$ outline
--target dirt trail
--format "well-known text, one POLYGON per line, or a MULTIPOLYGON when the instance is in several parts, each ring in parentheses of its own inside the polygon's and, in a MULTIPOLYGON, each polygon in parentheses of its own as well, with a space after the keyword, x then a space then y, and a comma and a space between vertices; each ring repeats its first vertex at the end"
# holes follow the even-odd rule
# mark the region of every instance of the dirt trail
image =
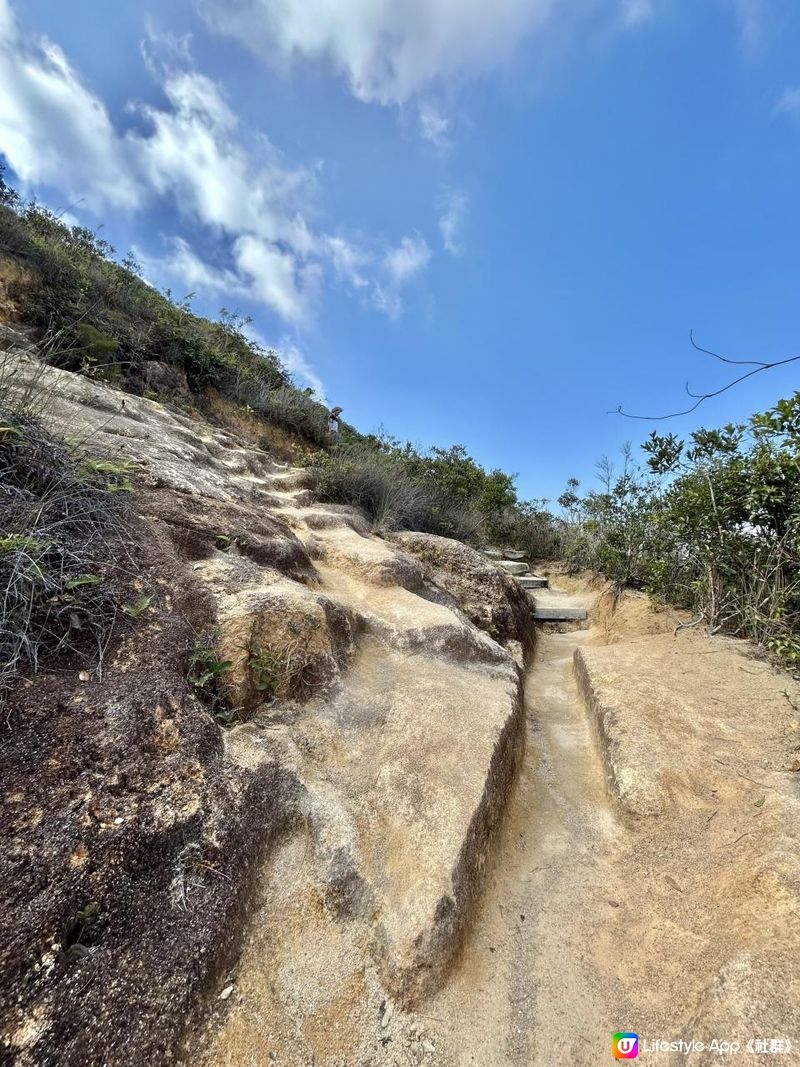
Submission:
MULTIPOLYGON (((616 610, 596 602, 593 629, 543 633, 526 681, 526 744, 524 757, 489 858, 482 891, 473 905, 463 943, 440 989, 416 1012, 405 1012, 385 999, 356 928, 343 927, 317 907, 304 841, 290 843, 269 888, 239 977, 240 1003, 210 1061, 215 1067, 266 1064, 389 1067, 411 1063, 490 1067, 590 1067, 611 1060, 611 1035, 631 1029, 650 1039, 738 1040, 800 1037, 800 993, 796 954, 800 939, 796 849, 798 804, 785 761, 798 740, 798 726, 785 698, 786 677, 749 658, 743 644, 671 632, 673 620, 653 612, 644 598, 633 595, 616 610), (614 759, 631 792, 610 788, 607 748, 576 679, 575 660, 587 658, 601 698, 622 709, 614 759), (660 797, 665 807, 656 818, 634 814, 638 796, 660 797), (636 727, 630 740, 624 732, 626 698, 636 727), (649 746, 651 759, 641 759, 641 739, 649 746), (286 1006, 303 1005, 292 1022, 286 1006)), ((731 1060, 707 1051, 673 1057, 641 1051, 640 1063, 717 1065, 731 1060)), ((577 587, 561 593, 581 604, 599 592, 577 587)))
POLYGON ((614 1007, 620 995, 593 949, 597 926, 613 924, 616 901, 612 895, 614 857, 624 846, 626 832, 615 818, 594 736, 573 677, 573 651, 592 637, 588 630, 543 634, 527 683, 527 744, 522 770, 510 802, 473 925, 447 987, 430 1005, 440 1062, 456 1065, 593 1063, 608 1052, 614 1007))
MULTIPOLYGON (((620 982, 597 955, 598 927, 605 927, 611 941, 619 903, 614 872, 615 857, 624 849, 627 832, 615 816, 593 730, 575 684, 573 653, 594 635, 585 630, 543 633, 526 686, 527 739, 523 763, 494 846, 484 888, 474 908, 465 940, 443 988, 416 1014, 393 1009, 387 1022, 385 1002, 354 930, 341 927, 316 906, 306 841, 290 842, 277 857, 265 884, 237 985, 239 1007, 223 1032, 210 1062, 215 1065, 336 1063, 389 1065, 419 1062, 453 1065, 594 1064, 608 1053, 610 1033, 619 1025, 620 982)), ((584 589, 574 599, 586 602, 584 589)))

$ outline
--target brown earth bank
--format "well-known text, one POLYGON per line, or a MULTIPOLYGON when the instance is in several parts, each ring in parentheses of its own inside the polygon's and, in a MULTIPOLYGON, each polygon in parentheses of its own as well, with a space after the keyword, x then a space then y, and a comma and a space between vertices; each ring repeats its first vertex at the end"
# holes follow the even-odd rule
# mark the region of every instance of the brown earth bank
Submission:
POLYGON ((797 841, 800 684, 753 655, 746 644, 680 627, 689 620, 630 592, 616 597, 603 581, 550 568, 561 602, 590 609, 588 624, 534 633, 530 597, 500 568, 458 542, 417 533, 377 537, 358 511, 316 503, 306 472, 282 465, 245 437, 172 408, 42 366, 9 329, 17 392, 35 382, 43 420, 56 432, 81 435, 98 456, 134 462, 128 559, 119 564, 124 595, 152 597, 146 612, 117 626, 100 672, 83 676, 68 661, 51 664, 15 691, 2 740, 5 846, 0 854, 0 1014, 3 1062, 33 1065, 205 1063, 212 1067, 271 1065, 588 1065, 611 1062, 611 1034, 637 1030, 642 1063, 730 1063, 715 1051, 651 1053, 646 1040, 784 1040, 800 1048, 800 864, 797 841), (191 649, 210 634, 231 667, 221 676, 225 726, 187 678, 191 649))

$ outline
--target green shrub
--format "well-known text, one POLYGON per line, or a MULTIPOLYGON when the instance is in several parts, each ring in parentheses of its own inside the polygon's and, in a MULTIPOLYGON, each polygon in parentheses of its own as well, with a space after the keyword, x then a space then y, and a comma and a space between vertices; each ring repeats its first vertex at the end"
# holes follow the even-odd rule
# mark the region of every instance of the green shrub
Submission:
POLYGON ((123 508, 120 497, 107 489, 108 473, 83 467, 78 456, 47 433, 34 416, 0 407, 0 491, 2 503, 2 534, 0 538, 0 703, 20 673, 38 670, 42 663, 58 654, 73 653, 88 663, 102 663, 102 655, 118 612, 114 580, 115 561, 125 540, 123 508))
POLYGON ((303 392, 290 388, 284 387, 276 390, 266 391, 249 406, 267 419, 287 430, 301 435, 308 441, 319 446, 327 447, 329 439, 327 424, 328 411, 318 402, 303 392))
POLYGON ((208 706, 213 716, 221 725, 228 726, 233 725, 237 718, 239 709, 232 708, 227 700, 222 682, 222 676, 233 668, 233 662, 229 660, 221 660, 218 653, 216 633, 207 633, 200 636, 190 651, 187 675, 187 681, 208 706))
POLYGON ((188 298, 176 302, 169 291, 160 293, 140 277, 138 265, 130 254, 120 263, 114 262, 115 249, 96 234, 83 227, 69 227, 47 209, 35 203, 24 203, 6 183, 0 166, 0 253, 28 269, 34 277, 17 306, 24 322, 41 330, 52 362, 62 367, 141 389, 144 362, 154 360, 182 367, 192 390, 199 393, 213 383, 222 393, 247 404, 247 392, 291 388, 290 378, 276 354, 250 341, 244 333, 249 322, 223 309, 217 323, 192 314, 188 298))
POLYGON ((393 530, 417 530, 468 541, 480 540, 482 528, 481 516, 475 507, 409 474, 401 458, 395 455, 383 453, 365 445, 344 445, 332 453, 315 455, 310 461, 320 499, 331 502, 359 507, 377 527, 393 530))

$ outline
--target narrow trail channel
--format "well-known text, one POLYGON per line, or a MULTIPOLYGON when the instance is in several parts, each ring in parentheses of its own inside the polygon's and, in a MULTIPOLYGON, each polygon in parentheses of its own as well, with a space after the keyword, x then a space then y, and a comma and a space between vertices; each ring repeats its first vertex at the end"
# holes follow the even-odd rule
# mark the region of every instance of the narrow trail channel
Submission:
MULTIPOLYGON (((526 682, 526 744, 522 763, 488 858, 482 891, 471 907, 465 938, 438 992, 413 1013, 388 1002, 370 959, 366 933, 358 924, 340 922, 320 905, 308 840, 297 834, 277 850, 266 872, 239 972, 235 1006, 211 1046, 207 1067, 400 1067, 417 1064, 446 1067, 590 1067, 611 1061, 611 1034, 629 1029, 654 1038, 748 1036, 793 1025, 799 993, 793 945, 800 934, 788 852, 796 838, 797 801, 782 799, 780 779, 756 762, 743 773, 732 773, 726 730, 737 738, 737 752, 744 753, 753 710, 785 705, 784 679, 717 638, 712 645, 693 635, 646 637, 657 621, 643 601, 632 600, 624 627, 613 640, 596 610, 592 629, 542 633, 526 682), (620 698, 664 717, 672 691, 688 678, 676 705, 694 714, 667 747, 677 755, 670 781, 670 810, 650 819, 633 815, 610 794, 593 718, 579 693, 572 662, 579 647, 595 655, 611 642, 620 698), (700 706, 691 703, 693 692, 704 694, 700 706)), ((661 1063, 713 1067, 728 1061, 709 1053, 661 1057, 661 1063)), ((771 730, 782 752, 789 720, 778 714, 771 730)), ((593 597, 584 590, 554 595, 579 607, 593 597)), ((665 758, 664 746, 654 743, 653 757, 665 758)), ((760 732, 756 759, 763 760, 760 732)))
POLYGON ((616 997, 613 983, 598 966, 598 927, 612 924, 619 903, 608 890, 614 879, 614 858, 626 834, 614 816, 593 731, 573 678, 574 650, 590 638, 588 629, 542 635, 526 686, 527 739, 523 765, 507 810, 472 926, 446 987, 430 1005, 430 1017, 444 1064, 521 1065, 590 1063, 607 1056, 616 997))

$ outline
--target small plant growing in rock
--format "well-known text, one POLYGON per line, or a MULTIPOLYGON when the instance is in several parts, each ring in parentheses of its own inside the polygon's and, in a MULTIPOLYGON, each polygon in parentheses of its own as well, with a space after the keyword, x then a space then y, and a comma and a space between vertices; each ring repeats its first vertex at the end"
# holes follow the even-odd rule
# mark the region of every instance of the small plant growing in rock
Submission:
POLYGON ((129 492, 133 490, 133 485, 130 479, 130 475, 137 465, 131 461, 87 460, 82 465, 82 469, 89 474, 98 474, 107 476, 105 488, 109 492, 129 492))
POLYGON ((236 720, 238 709, 231 708, 225 697, 221 683, 221 677, 234 666, 232 660, 220 660, 213 633, 201 636, 190 653, 187 681, 207 703, 214 718, 222 725, 229 726, 236 720))
POLYGON ((249 652, 248 662, 255 687, 261 693, 268 697, 274 695, 279 688, 281 681, 281 677, 285 672, 285 665, 281 661, 281 657, 271 648, 259 645, 253 645, 249 652))

